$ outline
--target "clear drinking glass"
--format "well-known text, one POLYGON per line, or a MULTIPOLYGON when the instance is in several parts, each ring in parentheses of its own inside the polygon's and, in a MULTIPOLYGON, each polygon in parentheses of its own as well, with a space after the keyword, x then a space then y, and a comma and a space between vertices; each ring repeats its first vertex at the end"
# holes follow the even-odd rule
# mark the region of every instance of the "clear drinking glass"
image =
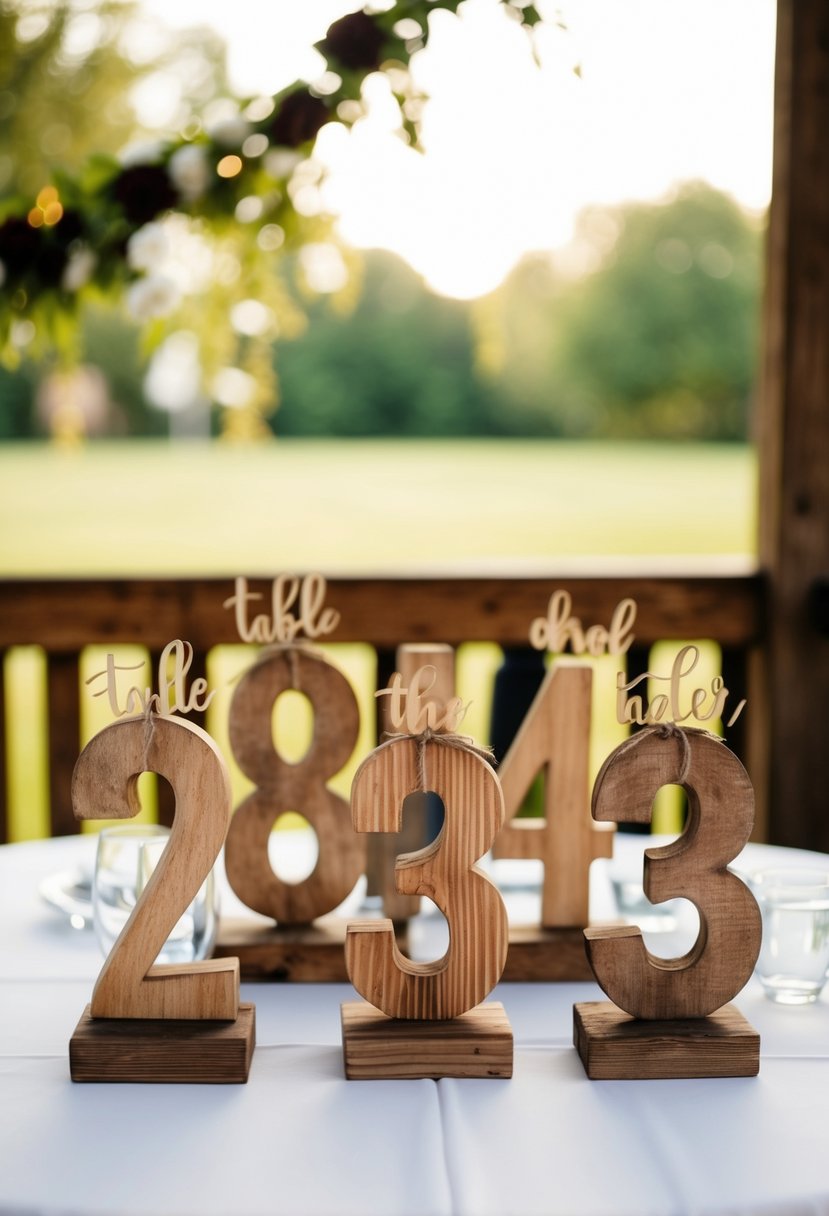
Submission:
MULTIPOLYGON (((155 868, 170 838, 170 830, 159 825, 126 824, 103 828, 99 834, 92 888, 93 924, 97 939, 105 956, 109 953, 155 868)), ((156 961, 160 963, 185 963, 207 958, 214 947, 217 928, 216 888, 212 870, 192 902, 174 927, 156 961)))
POLYGON ((762 942, 756 970, 766 995, 772 1000, 782 1004, 799 1005, 815 1002, 823 988, 829 966, 829 871, 787 868, 764 871, 751 876, 750 884, 762 913, 762 942))

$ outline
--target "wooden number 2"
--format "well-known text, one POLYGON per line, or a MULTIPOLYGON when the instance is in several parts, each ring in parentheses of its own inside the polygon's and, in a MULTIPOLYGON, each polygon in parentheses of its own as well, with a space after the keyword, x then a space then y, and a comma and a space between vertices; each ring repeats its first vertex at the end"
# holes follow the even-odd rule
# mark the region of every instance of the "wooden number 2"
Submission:
POLYGON ((748 841, 754 818, 754 796, 749 779, 738 759, 723 743, 706 734, 686 730, 687 754, 680 734, 644 736, 633 745, 623 744, 609 756, 594 783, 593 814, 596 819, 648 823, 655 794, 663 785, 681 783, 688 794, 688 819, 683 835, 667 846, 645 850, 644 891, 652 903, 680 897, 693 901, 700 914, 700 930, 696 943, 685 956, 668 960, 656 958, 647 951, 637 926, 585 930, 587 953, 598 983, 617 1006, 638 1019, 704 1018, 731 1000, 750 978, 760 949, 761 925, 759 907, 745 884, 726 869, 748 841))
POLYGON ((195 1019, 236 1020, 239 1007, 239 961, 235 958, 174 965, 152 965, 169 935, 199 890, 220 851, 228 827, 232 799, 226 765, 214 742, 202 729, 184 720, 154 716, 120 720, 103 729, 84 748, 75 766, 72 783, 73 808, 77 819, 132 818, 141 810, 136 787, 139 774, 149 770, 166 778, 174 790, 176 805, 170 840, 100 973, 93 992, 90 1010, 92 1018, 195 1019))
POLYGON ((494 858, 540 858, 544 864, 541 924, 548 927, 580 927, 588 924, 590 863, 596 858, 612 856, 613 829, 592 823, 589 813, 589 746, 591 711, 592 671, 585 663, 561 658, 552 664, 511 746, 498 769, 508 818, 515 815, 539 771, 545 770, 545 818, 513 819, 504 826, 493 847, 494 858))
POLYGON ((285 925, 306 924, 337 907, 350 893, 364 870, 365 846, 351 828, 347 802, 324 784, 347 763, 356 745, 359 729, 359 709, 349 681, 321 655, 298 650, 279 652, 256 663, 241 679, 230 706, 229 731, 232 750, 242 770, 258 786, 234 812, 225 849, 227 878, 237 895, 247 906, 285 925), (286 811, 296 811, 310 822, 318 837, 318 859, 314 871, 300 883, 285 882, 274 873, 269 860, 268 843, 275 820, 286 811), (310 748, 300 762, 291 765, 281 757, 274 745, 271 722, 274 703, 282 693, 296 686, 308 697, 314 712, 314 731, 310 748))
POLYGON ((437 794, 444 802, 445 820, 440 834, 427 848, 398 857, 395 869, 396 885, 402 894, 429 896, 445 916, 449 927, 449 948, 442 959, 428 963, 411 962, 397 949, 391 920, 350 922, 345 945, 346 965, 352 984, 366 1000, 393 1018, 434 1020, 453 1019, 482 1002, 500 978, 506 960, 508 933, 506 909, 497 888, 474 863, 489 849, 503 819, 503 797, 492 767, 474 753, 434 741, 421 743, 405 737, 380 746, 360 765, 352 787, 352 819, 357 832, 399 832, 404 798, 418 788, 418 748, 423 747, 428 790, 437 794))

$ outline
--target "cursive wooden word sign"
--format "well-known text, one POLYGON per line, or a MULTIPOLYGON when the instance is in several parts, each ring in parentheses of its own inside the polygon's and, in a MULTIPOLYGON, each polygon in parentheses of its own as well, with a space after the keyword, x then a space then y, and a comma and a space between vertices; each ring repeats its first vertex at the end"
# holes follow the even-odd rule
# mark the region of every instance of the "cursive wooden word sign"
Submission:
POLYGON ((609 629, 597 624, 584 629, 580 620, 571 615, 572 599, 569 593, 563 590, 556 590, 550 598, 546 617, 535 618, 530 627, 529 640, 534 648, 558 653, 564 651, 568 646, 574 655, 587 654, 596 657, 605 654, 622 654, 627 652, 633 641, 632 630, 638 608, 632 598, 622 599, 613 611, 609 629))
POLYGON ((424 730, 453 732, 462 720, 468 708, 458 697, 452 697, 444 703, 425 699, 434 688, 438 680, 438 673, 434 664, 427 664, 414 671, 407 687, 403 687, 403 678, 398 671, 393 674, 389 687, 375 693, 376 697, 389 696, 388 718, 393 730, 402 730, 411 735, 421 734, 424 730))
MULTIPOLYGON (((681 681, 696 668, 700 656, 698 647, 689 643, 679 651, 674 661, 670 675, 666 676, 646 672, 625 684, 625 673, 617 673, 616 715, 618 722, 642 725, 657 725, 665 720, 680 724, 691 718, 703 722, 721 718, 729 692, 720 676, 716 677, 710 683, 710 693, 700 687, 691 692, 690 707, 684 711, 681 699, 681 681), (647 678, 668 683, 669 692, 656 694, 645 709, 640 694, 628 698, 627 694, 647 678), (710 705, 705 704, 709 694, 712 698, 710 705)), ((737 706, 726 725, 731 728, 747 703, 744 698, 737 706)))
POLYGON ((117 676, 118 671, 137 670, 144 668, 144 663, 129 665, 116 664, 112 654, 107 654, 107 667, 85 681, 88 686, 105 676, 105 687, 93 692, 94 697, 107 695, 112 712, 118 718, 133 713, 146 713, 152 710, 165 717, 175 712, 205 711, 216 693, 207 691, 207 681, 201 677, 194 680, 188 693, 185 679, 193 661, 193 649, 190 643, 176 639, 166 645, 160 656, 158 666, 158 693, 152 693, 150 688, 140 689, 134 686, 128 690, 123 710, 118 699, 117 676), (172 676, 168 674, 170 658, 174 661, 172 676))
POLYGON ((340 614, 336 610, 324 607, 327 584, 322 574, 314 573, 301 578, 283 574, 273 580, 271 595, 271 617, 263 613, 249 619, 248 610, 250 603, 264 598, 260 593, 248 590, 247 578, 236 577, 234 595, 224 601, 223 608, 234 608, 236 627, 242 641, 266 644, 292 642, 301 634, 313 639, 332 632, 339 624, 340 614), (294 605, 298 605, 298 616, 292 612, 294 605))

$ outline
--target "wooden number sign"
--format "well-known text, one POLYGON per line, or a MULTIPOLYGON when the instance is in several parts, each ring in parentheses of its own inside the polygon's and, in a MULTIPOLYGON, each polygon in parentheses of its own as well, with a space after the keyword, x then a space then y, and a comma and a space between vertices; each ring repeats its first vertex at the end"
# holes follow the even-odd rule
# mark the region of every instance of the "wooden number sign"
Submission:
POLYGON ((225 864, 230 885, 245 905, 277 922, 275 929, 248 928, 238 921, 224 922, 217 953, 238 955, 244 977, 313 980, 346 980, 343 952, 344 925, 311 923, 333 910, 351 893, 365 866, 365 844, 353 831, 347 802, 325 784, 349 761, 359 734, 359 711, 354 693, 346 678, 324 657, 300 646, 269 653, 244 674, 235 692, 230 708, 229 731, 232 750, 242 770, 257 786, 233 814, 225 848, 225 864), (318 858, 314 871, 299 883, 286 882, 273 871, 269 857, 269 842, 274 822, 287 811, 296 811, 307 819, 318 837, 318 858), (314 716, 313 738, 306 754, 296 763, 286 762, 273 742, 272 715, 277 698, 288 689, 300 690, 310 701, 314 716))
POLYGON ((497 858, 539 858, 544 865, 540 927, 511 926, 509 953, 504 978, 510 980, 578 980, 592 977, 583 948, 582 929, 588 924, 589 866, 595 858, 612 856, 613 826, 593 823, 589 812, 589 743, 591 714, 592 670, 583 663, 565 658, 554 661, 499 770, 508 821, 496 840, 492 855, 497 858), (514 819, 535 777, 544 770, 545 818, 514 819))
POLYGON ((209 872, 223 844, 230 814, 231 797, 226 765, 207 733, 188 721, 150 714, 115 722, 96 735, 80 754, 73 776, 72 797, 77 818, 133 818, 140 810, 136 781, 142 772, 156 772, 168 780, 175 794, 176 808, 170 841, 100 972, 90 1003, 69 1045, 72 1080, 171 1081, 246 1081, 254 1042, 254 1006, 239 1004, 239 960, 229 959, 171 965, 153 965, 162 946, 209 872))
POLYGON ((382 744, 360 766, 352 786, 352 817, 359 832, 399 832, 403 802, 412 792, 427 789, 441 797, 446 815, 441 833, 428 848, 399 857, 395 869, 396 886, 404 894, 429 896, 445 915, 449 928, 449 948, 442 959, 428 963, 411 962, 398 951, 391 921, 350 923, 346 939, 346 960, 350 981, 370 1004, 355 1002, 342 1005, 346 1076, 350 1078, 464 1076, 510 1076, 512 1068, 512 1034, 500 1003, 480 1004, 499 980, 506 957, 508 932, 506 910, 497 888, 475 864, 490 846, 503 820, 503 801, 497 777, 488 763, 471 749, 450 739, 405 737, 382 744))
POLYGON ((736 756, 719 739, 700 731, 674 728, 649 730, 619 746, 607 759, 597 778, 593 794, 593 814, 599 820, 648 823, 655 794, 664 784, 682 784, 688 795, 688 817, 684 834, 668 846, 645 850, 643 891, 654 903, 673 898, 689 898, 699 910, 700 931, 693 948, 682 958, 663 960, 650 955, 636 926, 585 930, 586 949, 597 981, 612 1001, 575 1005, 576 1043, 590 1077, 646 1077, 755 1075, 759 1067, 759 1038, 735 1007, 727 1004, 748 981, 759 953, 761 932, 759 908, 745 884, 727 868, 748 840, 753 825, 754 801, 750 780, 736 756))
MULTIPOLYGON (((400 853, 411 852, 426 845, 433 836, 431 817, 433 795, 426 793, 409 795, 400 835, 381 833, 369 835, 367 842, 367 894, 381 896, 384 914, 395 922, 398 934, 403 934, 405 921, 419 913, 420 898, 402 894, 395 888, 393 877, 395 857, 400 853)), ((397 648, 395 662, 402 684, 409 688, 418 671, 429 670, 423 691, 429 698, 429 705, 439 714, 444 714, 447 705, 455 698, 455 656, 452 646, 438 643, 406 643, 397 648)), ((385 733, 393 731, 390 698, 384 692, 380 707, 380 718, 385 733)))

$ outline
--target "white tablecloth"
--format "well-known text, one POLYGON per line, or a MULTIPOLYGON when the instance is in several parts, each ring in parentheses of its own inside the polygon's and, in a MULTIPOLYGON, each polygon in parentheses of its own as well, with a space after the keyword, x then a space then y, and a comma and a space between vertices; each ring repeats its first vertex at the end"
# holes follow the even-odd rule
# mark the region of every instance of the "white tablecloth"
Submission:
MULTIPOLYGON (((107 1216, 257 1216, 268 1213, 302 1216, 676 1216, 694 1213, 829 1214, 829 994, 808 1008, 782 1008, 768 1002, 753 979, 734 1002, 761 1034, 761 1070, 757 1079, 590 1082, 572 1045, 572 1004, 604 997, 595 984, 502 984, 492 994, 505 1005, 515 1036, 515 1073, 510 1081, 344 1081, 338 1006, 355 995, 349 985, 243 985, 243 998, 257 1004, 257 1046, 247 1086, 73 1085, 68 1076, 68 1043, 103 960, 90 930, 74 930, 37 895, 39 881, 55 871, 91 861, 95 842, 81 838, 0 847, 0 1213, 107 1216)), ((608 911, 607 862, 594 864, 591 898, 602 915, 608 911)), ((737 866, 754 869, 785 851, 749 845, 737 866)), ((617 843, 621 855, 642 849, 644 837, 625 837, 617 843)), ((535 894, 511 889, 509 903, 532 907, 535 894)), ((661 934, 662 952, 677 953, 680 936, 661 934)), ((422 925, 426 941, 432 931, 427 914, 422 925)), ((786 852, 787 861, 815 858, 786 852)), ((517 870, 501 870, 506 885, 517 870)))

